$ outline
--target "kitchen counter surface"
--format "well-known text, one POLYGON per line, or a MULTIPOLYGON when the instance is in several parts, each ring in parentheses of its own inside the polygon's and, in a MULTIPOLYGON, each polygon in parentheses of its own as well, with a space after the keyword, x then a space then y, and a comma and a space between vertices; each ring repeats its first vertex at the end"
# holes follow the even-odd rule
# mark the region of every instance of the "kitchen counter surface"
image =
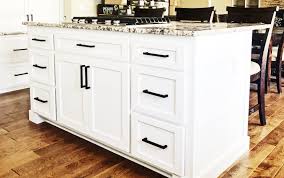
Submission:
POLYGON ((268 28, 270 25, 260 24, 238 24, 218 23, 208 24, 210 23, 182 22, 172 22, 169 24, 151 25, 144 25, 122 26, 107 25, 99 24, 85 24, 63 23, 51 23, 29 22, 25 22, 22 24, 29 26, 45 27, 56 28, 81 29, 88 30, 98 30, 102 31, 123 32, 127 33, 150 34, 160 35, 179 36, 189 36, 187 37, 203 35, 214 33, 218 33, 231 32, 251 30, 268 28))
POLYGON ((0 32, 0 36, 4 36, 15 35, 22 35, 27 33, 21 32, 0 32))

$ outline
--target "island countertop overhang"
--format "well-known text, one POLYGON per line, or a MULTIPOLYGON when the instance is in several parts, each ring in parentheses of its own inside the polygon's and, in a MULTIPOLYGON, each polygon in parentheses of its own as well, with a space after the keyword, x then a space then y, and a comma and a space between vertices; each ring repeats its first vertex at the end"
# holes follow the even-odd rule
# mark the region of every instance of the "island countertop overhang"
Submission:
POLYGON ((64 23, 52 23, 30 22, 23 22, 23 25, 34 27, 59 28, 69 29, 88 30, 100 31, 119 32, 127 33, 144 34, 160 35, 173 36, 196 37, 195 36, 209 35, 219 33, 225 33, 245 31, 259 30, 269 28, 272 26, 269 24, 248 24, 226 23, 202 23, 172 22, 168 23, 170 24, 154 25, 144 25, 146 26, 141 25, 121 26, 110 25, 96 24, 86 24, 64 23))

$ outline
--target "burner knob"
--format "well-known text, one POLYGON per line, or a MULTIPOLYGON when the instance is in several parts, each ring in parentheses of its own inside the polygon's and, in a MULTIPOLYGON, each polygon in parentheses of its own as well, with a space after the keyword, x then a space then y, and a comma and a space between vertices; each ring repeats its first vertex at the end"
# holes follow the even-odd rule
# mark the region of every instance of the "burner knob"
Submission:
POLYGON ((85 23, 87 24, 91 24, 92 23, 92 19, 90 18, 85 18, 85 23))

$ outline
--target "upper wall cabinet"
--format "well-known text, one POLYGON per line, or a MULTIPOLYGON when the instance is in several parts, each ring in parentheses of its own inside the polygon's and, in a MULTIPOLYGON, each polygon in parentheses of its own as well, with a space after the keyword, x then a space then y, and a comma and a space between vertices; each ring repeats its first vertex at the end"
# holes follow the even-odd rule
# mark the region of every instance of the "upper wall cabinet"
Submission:
POLYGON ((26 14, 29 19, 29 21, 39 22, 43 22, 56 23, 60 22, 60 10, 61 0, 26 0, 26 14))

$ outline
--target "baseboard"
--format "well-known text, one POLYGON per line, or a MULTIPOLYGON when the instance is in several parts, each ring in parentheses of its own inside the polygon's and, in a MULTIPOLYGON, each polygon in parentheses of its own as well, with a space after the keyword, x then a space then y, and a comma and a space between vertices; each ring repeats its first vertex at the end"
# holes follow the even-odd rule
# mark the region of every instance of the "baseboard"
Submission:
POLYGON ((36 113, 32 112, 34 111, 29 110, 29 120, 32 122, 36 124, 39 124, 45 122, 45 120, 40 116, 36 113))
POLYGON ((224 172, 224 170, 225 170, 234 164, 238 159, 249 151, 250 138, 248 135, 247 138, 246 136, 240 144, 240 142, 230 149, 228 149, 228 152, 223 154, 223 156, 222 156, 212 164, 210 165, 213 165, 206 170, 201 176, 198 177, 203 178, 216 178, 224 172))
POLYGON ((31 86, 27 85, 20 85, 22 86, 18 86, 9 88, 2 89, 0 90, 0 94, 2 94, 15 91, 29 88, 31 86))

